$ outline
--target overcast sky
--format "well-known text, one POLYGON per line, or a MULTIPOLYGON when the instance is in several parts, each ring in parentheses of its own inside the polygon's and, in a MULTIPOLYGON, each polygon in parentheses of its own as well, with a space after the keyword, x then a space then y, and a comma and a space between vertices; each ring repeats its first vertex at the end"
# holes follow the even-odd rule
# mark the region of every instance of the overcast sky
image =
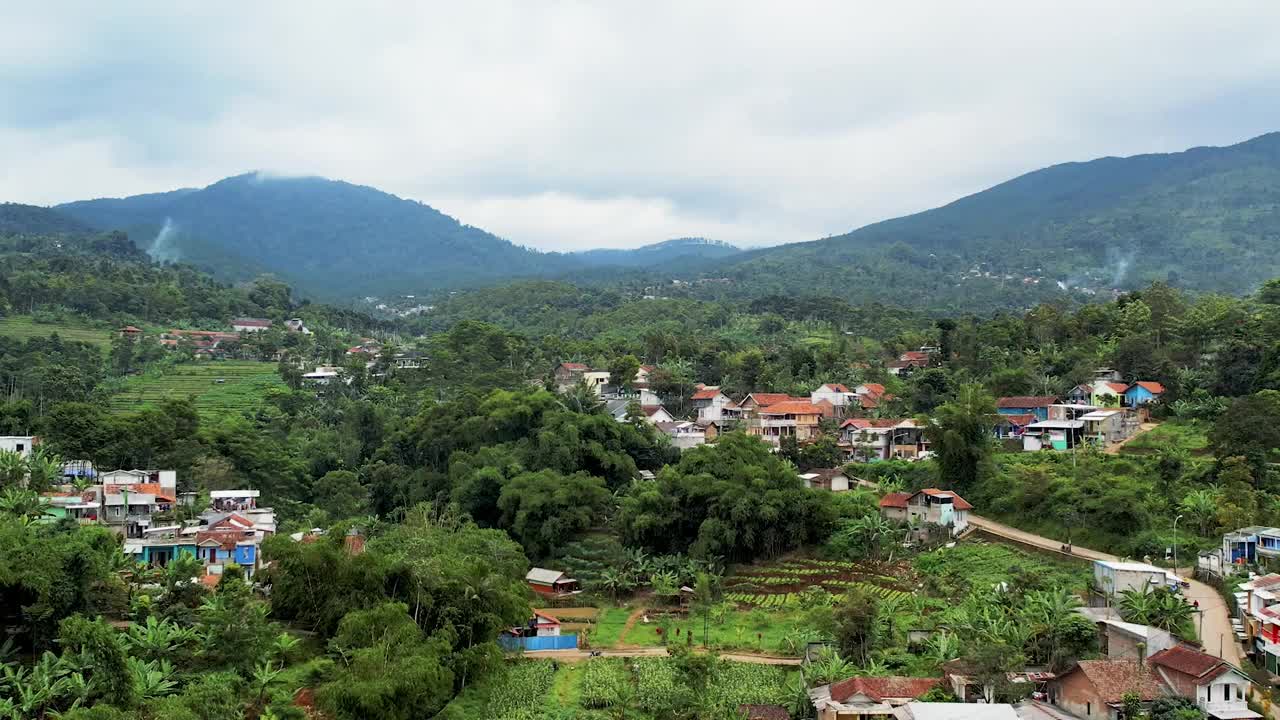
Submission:
POLYGON ((8 3, 0 12, 0 200, 45 204, 203 185, 252 169, 344 179, 413 198, 519 243, 550 249, 637 245, 679 236, 700 235, 751 245, 814 239, 952 200, 1030 170, 1056 162, 1229 144, 1280 128, 1280 2, 945 2, 697 2, 670 3, 331 3, 133 3, 8 3))

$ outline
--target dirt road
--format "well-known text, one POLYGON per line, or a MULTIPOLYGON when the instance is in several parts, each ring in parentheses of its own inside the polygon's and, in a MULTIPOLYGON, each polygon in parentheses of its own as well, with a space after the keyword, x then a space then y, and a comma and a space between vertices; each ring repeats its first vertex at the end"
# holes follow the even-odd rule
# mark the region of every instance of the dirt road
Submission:
MULTIPOLYGON (((1240 647, 1234 636, 1226 603, 1215 589, 1198 581, 1190 580, 1190 587, 1183 591, 1184 597, 1190 602, 1198 602, 1201 614, 1197 619, 1197 628, 1205 651, 1239 667, 1241 659, 1240 647)), ((1036 535, 985 518, 970 516, 970 524, 985 532, 1012 541, 1067 556, 1062 550, 1064 542, 1036 535)), ((1087 560, 1119 560, 1117 556, 1074 545, 1069 556, 1087 560)))
POLYGON ((1142 423, 1136 433, 1130 437, 1118 443, 1107 446, 1103 451, 1106 454, 1119 454, 1122 448, 1128 443, 1158 426, 1158 423, 1142 423))

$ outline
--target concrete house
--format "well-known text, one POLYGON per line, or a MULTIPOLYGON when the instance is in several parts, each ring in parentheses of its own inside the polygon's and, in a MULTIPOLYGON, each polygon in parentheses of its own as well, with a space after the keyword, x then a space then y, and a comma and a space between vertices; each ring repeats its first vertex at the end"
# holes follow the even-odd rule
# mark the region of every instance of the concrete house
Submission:
POLYGON ((1155 700, 1168 694, 1149 667, 1134 660, 1081 660, 1072 669, 1061 675, 1053 682, 1051 694, 1055 704, 1085 720, 1119 720, 1126 695, 1135 694, 1145 707, 1155 700))
POLYGON ((261 332, 267 330, 272 326, 272 322, 268 319, 254 318, 240 318, 232 321, 232 328, 237 332, 261 332))
MULTIPOLYGON (((673 446, 682 451, 704 444, 708 441, 706 428, 690 421, 664 421, 655 423, 656 427, 670 438, 673 446)), ((713 424, 706 427, 714 427, 713 424)))
POLYGON ((1095 582, 1104 595, 1111 597, 1128 590, 1141 592, 1163 588, 1176 590, 1181 586, 1176 574, 1148 563, 1100 560, 1095 560, 1093 564, 1095 582))
POLYGON ((583 374, 590 370, 589 366, 583 363, 569 362, 564 362, 559 365, 554 372, 554 380, 557 387, 562 392, 574 386, 583 376, 583 374))
POLYGON ((1252 682, 1241 670, 1218 658, 1186 645, 1178 645, 1150 655, 1148 662, 1153 672, 1173 694, 1192 700, 1211 718, 1227 720, 1261 718, 1261 715, 1249 709, 1247 701, 1252 682))
POLYGON ((843 415, 848 407, 853 406, 857 400, 857 395, 842 384, 829 383, 820 386, 810 393, 810 401, 815 404, 821 401, 827 401, 835 408, 837 413, 843 415))
POLYGON ((737 404, 716 386, 703 386, 695 391, 691 398, 692 405, 697 411, 697 418, 699 423, 708 423, 740 419, 743 413, 737 404))
POLYGON ((39 445, 39 438, 36 436, 0 436, 0 450, 15 453, 24 458, 28 457, 35 446, 39 445))
POLYGON ((800 443, 809 440, 819 435, 819 424, 824 412, 823 406, 806 401, 787 401, 757 409, 758 418, 748 422, 748 433, 761 438, 774 445, 780 445, 782 438, 791 437, 800 443))
POLYGON ((973 507, 970 503, 953 491, 930 488, 911 493, 888 493, 882 497, 879 504, 882 515, 889 520, 917 525, 924 524, 933 524, 950 528, 953 536, 961 534, 969 526, 968 516, 973 507))
POLYGON ((1139 381, 1130 385, 1124 392, 1124 404, 1133 407, 1138 407, 1159 401, 1166 391, 1161 383, 1148 381, 1139 381))
POLYGON ((1057 398, 1052 396, 1007 396, 997 399, 997 412, 1002 415, 1023 415, 1030 414, 1035 416, 1040 421, 1049 420, 1049 406, 1057 403, 1057 398))
POLYGON ((807 487, 814 489, 821 489, 836 492, 848 491, 854 483, 840 468, 829 468, 827 469, 813 469, 799 475, 801 479, 805 481, 807 487))

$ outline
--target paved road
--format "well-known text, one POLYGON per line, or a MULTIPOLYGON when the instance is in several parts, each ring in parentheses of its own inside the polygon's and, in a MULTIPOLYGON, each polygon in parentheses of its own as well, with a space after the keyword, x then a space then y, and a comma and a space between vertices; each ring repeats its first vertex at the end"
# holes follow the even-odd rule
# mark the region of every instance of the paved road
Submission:
MULTIPOLYGON (((1192 579, 1184 594, 1188 601, 1198 602, 1201 612, 1197 625, 1205 651, 1238 666, 1241 661, 1240 647, 1234 636, 1226 603, 1216 589, 1192 579)), ((971 515, 969 519, 971 525, 990 534, 1030 546, 1067 556, 1062 550, 1063 541, 1040 536, 987 519, 971 515)), ((1119 560, 1117 556, 1092 550, 1075 545, 1069 556, 1090 560, 1119 560)))
MULTIPOLYGON (((717 653, 717 657, 728 661, 785 666, 799 666, 802 662, 801 658, 760 655, 745 653, 717 653)), ((565 662, 579 662, 590 658, 590 650, 549 650, 547 651, 531 651, 523 653, 523 657, 552 659, 565 662)), ((665 657, 669 654, 664 646, 613 650, 601 649, 602 657, 609 658, 657 657, 665 657)), ((696 647, 695 652, 701 652, 696 647)))

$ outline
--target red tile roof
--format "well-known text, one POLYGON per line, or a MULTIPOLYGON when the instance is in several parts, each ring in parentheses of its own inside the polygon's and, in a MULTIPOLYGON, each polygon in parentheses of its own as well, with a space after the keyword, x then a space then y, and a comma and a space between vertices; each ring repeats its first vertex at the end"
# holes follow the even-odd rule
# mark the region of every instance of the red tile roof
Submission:
POLYGON ((906 351, 900 355, 900 360, 905 361, 928 361, 929 357, 929 353, 922 351, 906 351))
POLYGON ((231 321, 233 326, 238 325, 248 327, 258 327, 267 328, 271 326, 271 321, 266 319, 246 318, 241 318, 231 321))
POLYGON ((1128 389, 1135 387, 1140 387, 1156 395, 1163 394, 1165 389, 1161 383, 1152 381, 1139 381, 1134 383, 1128 389))
POLYGON ((647 416, 652 416, 660 411, 664 411, 666 409, 661 405, 645 405, 641 407, 642 412, 647 416))
POLYGON ((1151 655, 1148 661, 1153 665, 1163 667, 1191 676, 1197 679, 1213 678, 1231 669, 1229 665, 1221 659, 1184 645, 1177 645, 1151 655))
POLYGON ((904 508, 908 507, 908 500, 912 497, 912 493, 902 492, 892 492, 884 495, 879 502, 879 506, 883 508, 904 508))
MULTIPOLYGON (((791 400, 796 399, 785 393, 751 393, 748 397, 759 407, 763 407, 791 400)), ((744 404, 746 400, 744 397, 744 404)))
POLYGON ((579 363, 565 362, 560 365, 561 368, 572 371, 585 371, 589 369, 589 366, 583 363, 579 363))
POLYGON ((843 702, 858 694, 863 694, 877 701, 887 699, 917 699, 941 684, 941 678, 924 678, 893 676, 887 677, 856 677, 834 683, 830 687, 831 699, 837 702, 843 702))
POLYGON ((1002 397, 997 400, 997 407, 1002 408, 1031 408, 1046 407, 1057 402, 1057 398, 1052 396, 1011 396, 1007 397, 1002 397))
POLYGON ((861 387, 866 389, 868 393, 877 396, 883 395, 887 389, 882 384, 874 383, 865 383, 859 387, 861 387))
POLYGON ((719 387, 709 386, 698 390, 693 394, 692 399, 695 400, 709 400, 714 398, 721 394, 719 387))
POLYGON ((877 418, 873 419, 863 418, 854 418, 844 421, 841 427, 855 427, 861 429, 875 428, 879 429, 892 428, 904 421, 900 418, 877 418))
POLYGON ((1097 383, 1106 386, 1117 393, 1124 393, 1128 386, 1123 383, 1113 382, 1107 381, 1108 382, 1097 383))
POLYGON ((778 415, 785 414, 808 415, 819 415, 823 413, 823 407, 813 403, 806 399, 802 401, 798 400, 790 400, 760 408, 760 414, 778 415))
POLYGON ((1280 585, 1280 574, 1274 573, 1256 578, 1249 582, 1253 589, 1262 589, 1272 587, 1276 585, 1280 585))
POLYGON ((1080 660, 1075 668, 1067 673, 1082 672, 1090 683, 1093 684, 1102 700, 1109 704, 1121 703, 1126 694, 1136 692, 1143 701, 1155 700, 1163 695, 1163 689, 1161 684, 1147 666, 1140 666, 1130 658, 1123 660, 1080 660))
POLYGON ((126 489, 130 493, 137 493, 150 494, 155 496, 157 500, 161 500, 169 502, 176 502, 176 499, 168 495, 168 491, 163 488, 159 483, 138 483, 127 485, 103 485, 105 494, 122 494, 126 489))
POLYGON ((1014 414, 1012 415, 1000 415, 999 420, 1015 425, 1022 426, 1028 425, 1037 421, 1037 417, 1033 414, 1014 414))
POLYGON ((937 488, 928 488, 918 492, 934 497, 948 497, 952 498, 952 504, 955 509, 960 510, 970 510, 973 506, 967 501, 953 491, 936 489, 937 488))

